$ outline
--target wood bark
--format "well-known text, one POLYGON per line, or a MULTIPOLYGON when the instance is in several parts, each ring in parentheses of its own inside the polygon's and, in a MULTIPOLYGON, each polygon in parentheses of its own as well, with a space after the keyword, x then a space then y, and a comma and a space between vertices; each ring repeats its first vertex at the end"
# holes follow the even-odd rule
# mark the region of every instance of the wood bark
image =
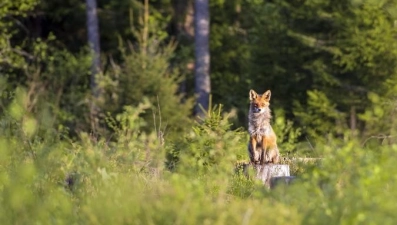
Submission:
POLYGON ((255 165, 251 166, 250 164, 246 164, 244 170, 246 175, 251 174, 248 170, 253 168, 255 175, 255 179, 257 179, 261 180, 264 185, 269 188, 274 187, 275 183, 276 182, 281 179, 293 178, 290 175, 290 170, 289 165, 283 164, 275 164, 255 165), (273 186, 272 184, 272 179, 274 182, 273 186))
POLYGON ((194 16, 195 32, 195 92, 197 99, 195 110, 195 115, 201 117, 206 116, 201 107, 207 112, 209 105, 209 100, 211 88, 210 83, 210 64, 209 41, 210 30, 209 5, 208 0, 195 0, 195 12, 194 16))
POLYGON ((99 29, 97 11, 97 4, 96 0, 86 0, 87 27, 88 42, 92 53, 92 63, 91 70, 92 72, 90 82, 91 89, 94 97, 98 97, 98 89, 96 80, 96 76, 100 71, 101 66, 100 63, 100 48, 99 29))
POLYGON ((91 128, 94 133, 98 132, 97 131, 98 125, 98 115, 99 109, 96 104, 97 101, 100 94, 100 90, 97 84, 96 80, 97 76, 100 72, 101 67, 100 62, 100 48, 99 29, 97 11, 97 4, 96 0, 86 0, 87 27, 87 31, 88 41, 92 56, 91 74, 90 81, 90 86, 93 99, 90 104, 90 112, 91 128))

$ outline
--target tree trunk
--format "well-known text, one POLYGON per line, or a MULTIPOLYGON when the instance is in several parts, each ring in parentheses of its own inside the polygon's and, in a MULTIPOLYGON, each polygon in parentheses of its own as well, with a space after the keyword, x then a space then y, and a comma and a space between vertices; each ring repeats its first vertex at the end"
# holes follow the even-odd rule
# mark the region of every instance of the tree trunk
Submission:
POLYGON ((99 33, 97 11, 97 4, 96 0, 86 0, 87 25, 88 41, 92 56, 91 74, 90 83, 91 91, 94 99, 91 103, 90 109, 91 125, 93 132, 96 132, 97 125, 97 121, 98 109, 95 103, 99 96, 100 91, 96 81, 97 74, 99 74, 101 69, 100 60, 100 48, 99 33))
POLYGON ((98 89, 96 81, 96 76, 100 71, 100 50, 99 31, 98 24, 97 9, 97 5, 96 0, 86 0, 87 25, 88 41, 91 50, 92 56, 92 62, 91 71, 92 71, 90 83, 91 88, 92 92, 95 97, 98 97, 98 89))
POLYGON ((210 68, 209 39, 209 7, 208 0, 195 0, 195 13, 194 17, 195 33, 195 92, 197 99, 195 110, 195 115, 201 117, 206 116, 201 107, 207 112, 209 105, 209 98, 211 89, 210 84, 210 74, 209 76, 210 68))

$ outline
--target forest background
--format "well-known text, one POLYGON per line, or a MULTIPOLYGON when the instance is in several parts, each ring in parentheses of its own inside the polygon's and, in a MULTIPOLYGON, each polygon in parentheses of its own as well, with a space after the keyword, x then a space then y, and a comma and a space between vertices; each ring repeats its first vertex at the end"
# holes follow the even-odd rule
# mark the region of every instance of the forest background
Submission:
POLYGON ((385 223, 394 221, 393 205, 394 197, 387 196, 387 190, 393 190, 395 183, 393 157, 397 152, 396 138, 397 76, 397 2, 393 0, 302 0, 298 1, 276 0, 209 0, 209 55, 210 101, 201 111, 196 107, 201 101, 195 88, 199 81, 195 72, 195 47, 194 10, 201 1, 185 0, 100 0, 96 1, 4 0, 0 4, 0 154, 1 220, 11 224, 36 222, 49 223, 179 223, 186 224, 209 223, 257 223, 265 218, 276 223, 316 224, 320 221, 351 224, 371 220, 385 223), (255 181, 247 179, 234 169, 239 162, 246 160, 248 93, 251 88, 259 92, 271 90, 272 124, 279 138, 280 151, 294 174, 302 178, 293 188, 270 192, 255 181), (86 6, 91 2, 96 3, 100 45, 99 67, 93 69, 94 55, 89 45, 86 6), (297 157, 322 158, 321 163, 300 163, 292 160, 297 157), (186 215, 179 210, 188 206, 186 215))

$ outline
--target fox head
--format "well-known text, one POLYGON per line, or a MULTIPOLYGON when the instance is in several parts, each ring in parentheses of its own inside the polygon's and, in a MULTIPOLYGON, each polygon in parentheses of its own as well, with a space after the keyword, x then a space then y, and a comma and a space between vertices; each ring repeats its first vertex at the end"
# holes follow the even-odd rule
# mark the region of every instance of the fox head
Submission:
POLYGON ((271 91, 269 90, 268 90, 264 93, 261 95, 257 94, 254 90, 250 90, 249 94, 250 102, 250 110, 254 113, 265 113, 268 108, 270 104, 271 91))

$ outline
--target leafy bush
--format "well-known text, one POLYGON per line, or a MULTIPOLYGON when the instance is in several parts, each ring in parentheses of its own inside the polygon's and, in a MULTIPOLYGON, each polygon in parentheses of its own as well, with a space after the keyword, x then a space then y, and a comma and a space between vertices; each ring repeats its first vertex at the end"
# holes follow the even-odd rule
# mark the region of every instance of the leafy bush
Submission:
POLYGON ((163 133, 172 135, 175 131, 184 131, 191 126, 191 112, 193 105, 193 99, 183 94, 178 92, 180 82, 184 74, 178 70, 178 66, 176 62, 171 67, 170 64, 175 53, 176 43, 167 40, 167 34, 163 30, 165 25, 152 18, 157 15, 150 15, 146 12, 149 18, 147 22, 141 15, 139 29, 131 28, 131 30, 137 40, 133 45, 131 42, 120 42, 119 50, 121 54, 120 64, 112 61, 111 66, 98 80, 104 91, 101 107, 104 112, 110 112, 113 116, 121 112, 124 106, 136 106, 141 102, 143 98, 147 98, 151 104, 148 112, 141 115, 147 123, 147 126, 141 128, 147 131, 160 129, 163 133))
POLYGON ((174 149, 169 150, 171 159, 170 157, 169 165, 172 166, 180 160, 178 171, 181 172, 185 172, 194 173, 198 175, 205 174, 209 170, 214 173, 216 169, 224 170, 228 167, 230 171, 233 167, 233 163, 238 159, 241 159, 246 152, 246 137, 245 133, 238 130, 234 131, 230 130, 231 125, 228 121, 228 115, 222 115, 222 106, 220 105, 208 110, 205 120, 197 121, 195 126, 180 139, 175 142, 174 149))
POLYGON ((396 198, 390 194, 396 187, 394 159, 397 154, 397 145, 385 145, 375 148, 361 147, 359 142, 332 139, 329 144, 315 146, 323 157, 316 165, 307 166, 304 173, 298 174, 298 179, 289 186, 278 186, 271 191, 255 180, 249 179, 234 170, 237 160, 246 158, 246 133, 230 130, 230 125, 219 106, 209 111, 206 119, 196 124, 182 139, 172 142, 166 139, 163 144, 155 132, 142 132, 145 120, 139 115, 151 106, 149 101, 144 101, 136 107, 127 107, 115 117, 107 119, 114 132, 114 137, 96 137, 86 133, 80 133, 79 140, 70 140, 56 130, 42 132, 46 124, 24 109, 23 101, 27 94, 20 88, 10 106, 0 118, 0 219, 3 224, 60 223, 77 224, 260 224, 264 222, 275 224, 319 224, 324 223, 335 224, 378 223, 393 224, 396 219, 394 211, 396 198), (178 156, 174 170, 169 170, 165 167, 166 159, 165 151, 173 150, 178 156))

